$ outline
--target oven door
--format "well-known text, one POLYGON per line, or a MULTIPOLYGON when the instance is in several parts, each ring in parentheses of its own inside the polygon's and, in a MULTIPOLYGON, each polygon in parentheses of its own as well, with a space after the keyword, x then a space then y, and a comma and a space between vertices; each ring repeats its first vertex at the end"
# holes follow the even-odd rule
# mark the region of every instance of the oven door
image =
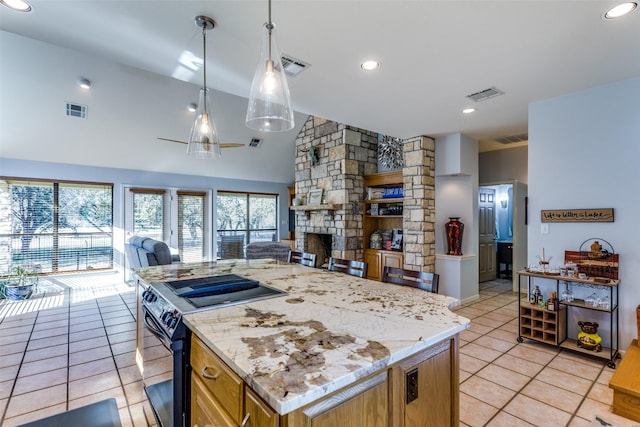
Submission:
POLYGON ((137 335, 138 339, 136 354, 137 362, 143 379, 145 391, 158 425, 164 427, 181 427, 187 425, 185 409, 186 398, 189 394, 188 373, 188 338, 186 328, 180 326, 179 334, 172 339, 165 334, 158 322, 142 303, 139 291, 139 297, 137 315, 137 335))

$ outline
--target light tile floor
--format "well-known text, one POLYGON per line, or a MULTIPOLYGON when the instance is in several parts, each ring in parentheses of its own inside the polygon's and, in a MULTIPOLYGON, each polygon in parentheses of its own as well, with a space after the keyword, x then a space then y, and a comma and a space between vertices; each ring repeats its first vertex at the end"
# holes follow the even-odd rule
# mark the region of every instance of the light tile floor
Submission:
POLYGON ((16 302, 0 301, 0 425, 7 427, 15 426, 107 398, 116 397, 122 426, 149 426, 155 423, 142 388, 142 380, 135 363, 135 288, 122 283, 121 276, 113 273, 98 274, 49 277, 41 279, 38 293, 26 301, 16 302))
MULTIPOLYGON (((43 279, 38 294, 26 301, 15 303, 0 301, 0 425, 10 427, 110 397, 116 397, 123 426, 154 426, 155 422, 142 389, 142 382, 135 363, 135 290, 121 282, 117 274, 102 273, 90 275, 61 276, 43 279)), ((460 336, 460 418, 462 426, 589 426, 597 414, 623 426, 636 426, 640 424, 611 414, 612 393, 607 384, 614 371, 606 367, 604 363, 529 341, 517 345, 517 300, 508 280, 481 283, 480 299, 455 310, 471 320, 473 325, 460 336)))
POLYGON ((454 311, 472 320, 471 327, 460 334, 460 425, 466 426, 590 426, 597 415, 615 425, 640 427, 639 423, 612 414, 611 409, 613 394, 607 385, 615 370, 607 367, 604 361, 595 359, 528 340, 518 345, 517 295, 511 291, 511 282, 503 279, 480 284, 480 299, 463 305, 454 311))

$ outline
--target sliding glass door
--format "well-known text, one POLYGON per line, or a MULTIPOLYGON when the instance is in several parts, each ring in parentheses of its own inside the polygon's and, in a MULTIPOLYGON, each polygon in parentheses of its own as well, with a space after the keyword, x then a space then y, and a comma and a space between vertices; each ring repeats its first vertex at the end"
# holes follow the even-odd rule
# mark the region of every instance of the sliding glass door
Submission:
POLYGON ((211 239, 206 233, 210 233, 207 223, 210 215, 208 207, 209 193, 169 189, 156 189, 127 187, 125 191, 125 235, 127 240, 132 236, 149 237, 167 243, 173 252, 178 253, 182 262, 198 262, 207 259, 211 239))
POLYGON ((277 206, 278 196, 273 194, 264 194, 229 192, 218 192, 216 197, 217 217, 217 239, 218 257, 223 259, 234 258, 244 258, 244 249, 250 242, 267 241, 278 241, 278 227, 277 206))

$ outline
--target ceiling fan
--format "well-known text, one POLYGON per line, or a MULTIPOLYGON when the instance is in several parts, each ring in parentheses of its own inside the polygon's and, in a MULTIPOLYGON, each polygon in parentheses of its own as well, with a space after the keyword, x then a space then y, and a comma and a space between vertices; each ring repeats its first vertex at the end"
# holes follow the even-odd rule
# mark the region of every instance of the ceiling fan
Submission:
MULTIPOLYGON (((246 144, 238 143, 220 143, 220 148, 233 148, 244 147, 245 145, 246 144)), ((185 141, 178 140, 166 138, 158 137, 157 139, 165 141, 173 142, 182 144, 187 145, 189 144, 185 141)))

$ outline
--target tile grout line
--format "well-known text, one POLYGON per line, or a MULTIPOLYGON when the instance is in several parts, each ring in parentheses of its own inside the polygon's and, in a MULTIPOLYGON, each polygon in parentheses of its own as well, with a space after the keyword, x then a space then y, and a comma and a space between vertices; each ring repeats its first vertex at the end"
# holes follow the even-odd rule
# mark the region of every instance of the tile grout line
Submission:
MULTIPOLYGON (((563 349, 558 348, 553 358, 548 361, 538 373, 531 377, 529 379, 505 404, 500 407, 496 413, 488 419, 485 425, 489 423, 494 419, 502 412, 504 412, 524 422, 529 422, 517 416, 503 410, 519 395, 523 393, 522 392, 536 377, 540 372, 546 368, 555 369, 555 368, 549 366, 555 359, 563 354, 563 349)), ((568 426, 576 417, 579 418, 577 414, 583 404, 588 397, 588 395, 596 384, 598 379, 605 369, 605 365, 603 365, 593 381, 592 380, 588 390, 584 393, 582 393, 580 402, 572 412, 570 413, 552 405, 550 406, 563 412, 570 415, 570 417, 566 425, 568 426)), ((470 343, 474 342, 494 331, 513 321, 505 322, 505 323, 498 327, 496 327, 466 343, 470 343)), ((475 301, 471 304, 465 307, 469 307, 478 303, 485 302, 493 298, 493 297, 480 301, 475 301)), ((475 376, 477 377, 477 372, 485 368, 482 368, 470 376, 461 383, 462 384, 475 376)), ((495 310, 503 308, 513 303, 512 301, 497 308, 495 310)), ((531 398, 545 405, 549 404, 534 398, 531 398)), ((481 317, 492 311, 489 311, 475 317, 481 317)), ((510 371, 521 374, 520 372, 514 371, 508 368, 503 368, 510 371)), ((495 406, 481 400, 484 403, 495 408, 495 406)), ((493 363, 497 358, 488 363, 485 367, 493 363)), ((490 380, 487 380, 499 386, 501 385, 490 380)), ((508 352, 503 352, 500 357, 505 354, 508 352)), ((502 293, 494 296, 495 297, 502 295, 502 293)))
MULTIPOLYGON (((5 420, 6 414, 8 410, 10 403, 14 396, 14 392, 20 372, 22 368, 27 352, 37 321, 37 320, 40 315, 40 310, 37 310, 36 314, 34 317, 30 332, 26 342, 25 348, 19 363, 19 366, 14 378, 9 395, 7 402, 0 418, 0 426, 5 420)), ((3 319, 3 323, 6 318, 6 315, 3 319)))
POLYGON ((579 418, 577 414, 581 407, 588 397, 589 394, 597 382, 597 381, 600 376, 604 371, 606 365, 607 364, 603 365, 598 374, 592 382, 588 390, 584 394, 581 399, 575 410, 574 410, 568 423, 567 422, 567 427, 576 417, 579 418))
POLYGON ((67 370, 66 393, 66 410, 69 411, 70 386, 70 369, 71 347, 70 349, 71 339, 71 290, 66 288, 65 293, 68 297, 67 323, 68 328, 67 333, 67 370))
MULTIPOLYGON (((132 424, 134 418, 131 412, 131 410, 128 396, 127 396, 120 371, 116 362, 114 353, 112 348, 112 344, 110 339, 110 335, 105 324, 105 320, 103 316, 103 312, 99 302, 99 298, 96 298, 96 302, 107 340, 112 359, 115 369, 117 375, 120 383, 120 387, 125 400, 127 412, 129 416, 129 420, 132 424)), ((117 295, 121 298, 120 299, 125 305, 130 314, 132 314, 128 306, 124 301, 121 295, 117 295)), ((132 315, 134 323, 136 321, 135 317, 132 315)), ((120 410, 118 407, 118 413, 120 410)))
MULTIPOLYGON (((524 422, 528 422, 503 410, 521 393, 521 392, 536 376, 530 377, 526 384, 525 384, 518 390, 512 390, 516 393, 504 404, 498 408, 488 403, 483 401, 484 403, 497 409, 497 411, 486 421, 485 425, 491 422, 495 418, 502 412, 505 412, 515 418, 524 422)), ((507 322, 506 322, 499 326, 492 329, 488 332, 468 342, 471 343, 483 337, 505 325, 511 323, 513 319, 507 322)), ((488 363, 485 367, 491 365, 496 360, 501 357, 508 352, 501 352, 501 355, 497 358, 488 363)), ((462 382, 462 384, 471 378, 478 375, 476 374, 481 370, 485 368, 483 368, 474 373, 469 377, 462 382)), ((513 303, 513 300, 497 308, 498 309, 503 308, 513 303)), ((545 364, 541 370, 548 366, 555 357, 545 364)), ((508 368, 503 368, 510 371, 521 374, 521 373, 512 370, 508 368)), ((499 386, 505 387, 501 385, 490 380, 487 380, 499 386)), ((493 297, 484 300, 485 302, 493 297)), ((476 316, 478 317, 485 316, 484 315, 476 316)), ((501 293, 495 296, 502 295, 501 293)), ((485 379, 480 377, 478 378, 485 379)), ((484 313, 486 314, 490 312, 484 313)), ((473 396, 469 396, 473 398, 473 396)), ((545 402, 540 402, 543 403, 545 402)))

